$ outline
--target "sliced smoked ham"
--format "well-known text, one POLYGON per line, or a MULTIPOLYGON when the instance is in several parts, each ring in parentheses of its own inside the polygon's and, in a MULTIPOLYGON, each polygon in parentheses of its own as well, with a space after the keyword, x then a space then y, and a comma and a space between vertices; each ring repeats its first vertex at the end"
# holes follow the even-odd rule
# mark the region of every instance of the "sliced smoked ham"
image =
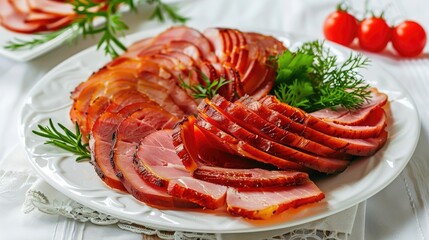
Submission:
POLYGON ((385 105, 387 101, 387 95, 383 93, 380 93, 376 88, 370 89, 371 93, 367 101, 364 102, 360 108, 355 110, 339 109, 335 109, 335 110, 328 108, 309 113, 311 115, 320 119, 321 119, 339 124, 346 125, 359 125, 366 120, 375 108, 380 107, 385 105))
POLYGON ((304 124, 302 124, 291 119, 278 112, 263 106, 262 104, 251 97, 247 96, 240 99, 239 102, 257 114, 262 118, 270 122, 278 127, 290 132, 297 134, 302 137, 326 146, 341 152, 357 156, 369 156, 373 154, 382 147, 387 138, 387 133, 381 132, 379 136, 372 138, 359 139, 341 138, 335 137, 308 127, 304 124))
POLYGON ((45 28, 44 23, 46 24, 47 22, 26 22, 27 14, 19 11, 7 0, 0 0, 0 24, 9 30, 22 33, 30 33, 44 30, 45 28))
MULTIPOLYGON (((176 26, 170 28, 156 36, 153 41, 153 46, 161 46, 166 45, 174 41, 186 41, 192 43, 197 47, 199 52, 203 57, 205 59, 212 61, 218 61, 213 53, 213 49, 211 44, 205 36, 198 31, 194 29, 184 26, 176 26)), ((143 51, 138 55, 146 55, 144 48, 143 51)))
POLYGON ((85 136, 91 130, 93 121, 88 121, 88 118, 95 119, 104 111, 104 107, 108 106, 110 101, 119 93, 124 90, 130 90, 134 89, 146 95, 152 100, 171 113, 178 117, 183 117, 185 113, 190 114, 194 110, 196 105, 193 99, 189 96, 173 82, 168 79, 162 77, 162 71, 159 64, 150 61, 144 62, 145 68, 144 72, 130 67, 125 67, 123 62, 119 65, 112 66, 113 70, 109 68, 104 68, 92 76, 88 81, 81 84, 75 91, 72 96, 74 100, 73 106, 70 113, 72 121, 77 122, 85 136))
MULTIPOLYGON (((278 112, 294 121, 316 130, 332 136, 344 138, 354 138, 358 139, 369 138, 373 138, 379 136, 386 126, 386 117, 383 109, 371 113, 368 117, 357 126, 343 125, 324 121, 307 113, 302 110, 281 102, 274 96, 268 95, 260 100, 261 103, 268 108, 278 112)), ((375 108, 380 109, 380 107, 375 108)))
MULTIPOLYGON (((329 174, 340 173, 358 156, 370 156, 384 146, 388 136, 386 129, 386 114, 383 108, 387 101, 387 96, 371 88, 371 97, 359 110, 351 111, 325 109, 312 113, 308 113, 280 102, 273 96, 267 95, 272 87, 276 77, 275 69, 270 66, 270 58, 286 50, 282 42, 270 36, 224 28, 212 28, 201 32, 185 26, 177 26, 168 29, 156 36, 144 39, 131 45, 125 54, 111 61, 75 88, 71 95, 73 103, 70 115, 72 121, 77 123, 85 136, 90 135, 90 144, 93 166, 100 177, 110 188, 129 192, 137 199, 149 205, 171 209, 202 207, 208 209, 226 209, 230 214, 252 219, 265 219, 295 207, 322 200, 325 196, 310 179, 308 175, 318 172, 329 174), (206 85, 222 78, 229 82, 217 90, 218 95, 210 100, 194 99, 194 92, 185 86, 206 85)), ((14 11, 8 21, 27 31, 35 24, 44 23, 43 30, 66 25, 73 19, 66 7, 55 17, 49 10, 32 12, 35 7, 50 3, 50 0, 32 0, 28 3, 20 0, 14 5, 7 5, 14 11)), ((0 0, 0 8, 5 4, 0 0)))
POLYGON ((187 170, 192 173, 199 167, 203 166, 207 167, 211 166, 216 167, 238 169, 245 169, 256 168, 273 169, 273 165, 268 165, 234 154, 234 150, 230 149, 217 138, 210 138, 203 133, 195 124, 196 120, 194 116, 188 116, 177 125, 173 134, 173 143, 176 149, 176 153, 182 161, 182 163, 187 170))
POLYGON ((238 102, 237 104, 228 101, 220 95, 215 95, 210 102, 219 110, 239 125, 256 134, 276 142, 318 155, 328 157, 350 158, 351 157, 342 153, 318 143, 306 139, 292 132, 286 131, 265 120, 249 109, 238 102))
POLYGON ((326 196, 324 194, 313 182, 309 181, 301 185, 287 187, 265 188, 259 188, 250 190, 229 188, 227 195, 227 211, 232 214, 252 219, 266 219, 279 214, 290 208, 295 208, 305 204, 317 202, 321 200, 326 196))
POLYGON ((205 134, 207 138, 217 139, 216 143, 217 142, 221 142, 238 156, 246 157, 258 161, 268 164, 274 165, 281 169, 290 170, 294 170, 307 172, 309 169, 297 163, 283 159, 273 155, 266 153, 266 152, 254 147, 246 142, 238 139, 223 131, 217 126, 213 124, 210 120, 210 118, 203 113, 199 113, 198 117, 196 121, 196 126, 205 134))
MULTIPOLYGON (((199 116, 204 116, 204 119, 217 127, 223 131, 244 142, 268 154, 289 162, 294 162, 311 169, 321 172, 330 174, 342 172, 349 165, 349 161, 341 159, 325 157, 314 155, 291 148, 287 146, 276 143, 258 135, 248 131, 247 128, 240 126, 226 116, 209 101, 207 99, 198 106, 200 111, 199 116)), ((277 165, 278 161, 272 162, 266 161, 281 168, 283 168, 279 165, 277 165)))
MULTIPOLYGON (((139 143, 142 138, 159 129, 172 128, 178 119, 166 111, 159 107, 147 107, 135 112, 123 120, 119 125, 116 131, 115 137, 115 141, 111 157, 112 159, 111 163, 116 174, 128 192, 140 200, 152 205, 160 205, 157 203, 151 202, 150 199, 145 198, 146 195, 145 188, 150 185, 140 178, 138 171, 134 168, 133 159, 139 143)), ((173 203, 171 196, 167 194, 160 188, 153 187, 151 188, 158 191, 158 193, 165 197, 169 196, 170 201, 165 202, 169 204, 173 203)), ((188 203, 190 202, 181 200, 182 203, 188 203)))
POLYGON ((96 121, 92 130, 90 141, 91 147, 92 163, 101 179, 110 187, 122 191, 126 191, 120 179, 116 175, 116 173, 111 163, 114 140, 114 135, 120 123, 127 117, 137 111, 139 111, 145 108, 160 108, 154 103, 142 101, 125 106, 119 111, 115 111, 117 107, 110 107, 110 111, 105 111, 96 121))
POLYGON ((215 184, 200 180, 194 179, 184 167, 180 159, 177 155, 173 145, 172 130, 161 130, 153 133, 144 138, 140 143, 139 147, 134 159, 134 163, 139 172, 140 176, 147 182, 159 187, 165 188, 167 193, 175 197, 178 197, 188 201, 193 202, 209 209, 215 209, 225 205, 225 200, 227 188, 221 185, 215 184))
POLYGON ((229 150, 224 147, 224 144, 215 142, 214 138, 208 139, 194 124, 196 119, 190 115, 187 120, 182 122, 175 130, 172 137, 177 153, 183 164, 194 177, 206 181, 233 187, 243 187, 247 188, 254 187, 261 187, 282 186, 298 184, 308 180, 308 175, 304 173, 293 171, 278 171, 266 170, 270 167, 259 164, 251 159, 238 156, 228 152, 229 150), (266 169, 256 168, 258 167, 266 167, 266 169))

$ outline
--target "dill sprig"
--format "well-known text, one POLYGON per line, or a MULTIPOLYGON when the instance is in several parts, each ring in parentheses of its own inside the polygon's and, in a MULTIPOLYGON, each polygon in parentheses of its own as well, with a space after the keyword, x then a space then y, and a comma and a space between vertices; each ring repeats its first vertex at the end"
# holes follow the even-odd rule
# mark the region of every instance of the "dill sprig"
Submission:
POLYGON ((311 41, 303 44, 295 53, 288 50, 276 57, 277 67, 277 78, 272 92, 279 100, 309 112, 325 108, 330 108, 334 109, 341 107, 350 110, 360 108, 370 95, 369 85, 365 83, 361 75, 357 70, 366 67, 369 63, 368 59, 359 54, 350 54, 343 63, 339 63, 337 56, 331 53, 329 49, 324 47, 324 43, 319 41, 311 41))
POLYGON ((49 119, 49 125, 47 126, 38 125, 38 131, 34 130, 32 132, 37 135, 48 139, 44 144, 50 144, 72 153, 78 156, 75 160, 78 162, 86 160, 90 160, 91 156, 87 143, 83 144, 82 141, 82 135, 77 124, 75 126, 75 133, 74 133, 68 129, 63 125, 59 123, 57 123, 62 132, 56 129, 51 119, 49 119))
POLYGON ((185 89, 189 89, 192 93, 193 98, 196 99, 202 99, 206 98, 210 99, 214 97, 222 86, 229 84, 232 80, 228 80, 223 77, 214 80, 210 80, 204 73, 200 72, 201 77, 203 81, 203 83, 204 84, 200 83, 194 85, 190 85, 186 83, 185 82, 181 77, 180 79, 181 83, 181 87, 185 89))
MULTIPOLYGON (((24 49, 31 49, 37 46, 45 43, 57 37, 63 33, 69 30, 73 31, 68 40, 76 39, 78 33, 82 33, 84 38, 90 35, 102 34, 97 45, 97 50, 103 48, 105 54, 113 58, 118 56, 120 51, 126 51, 125 45, 120 41, 119 37, 123 36, 125 31, 128 30, 128 25, 122 19, 119 10, 121 6, 128 6, 131 12, 137 12, 136 2, 141 4, 142 0, 137 1, 133 0, 110 0, 103 2, 94 2, 90 0, 77 0, 69 2, 71 3, 77 16, 70 25, 57 31, 45 34, 40 34, 40 36, 30 40, 16 39, 9 41, 3 47, 14 51, 24 49), (102 19, 105 24, 97 25, 95 24, 96 19, 102 19)), ((185 23, 188 19, 180 15, 174 7, 164 3, 160 0, 145 0, 148 4, 155 5, 155 9, 150 19, 156 19, 162 22, 166 20, 166 16, 174 22, 185 23)))

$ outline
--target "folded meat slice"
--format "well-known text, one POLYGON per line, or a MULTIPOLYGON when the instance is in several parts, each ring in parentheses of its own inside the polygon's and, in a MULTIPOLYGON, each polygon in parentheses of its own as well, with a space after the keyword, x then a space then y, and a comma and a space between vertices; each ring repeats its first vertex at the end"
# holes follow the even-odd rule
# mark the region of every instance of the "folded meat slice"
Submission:
POLYGON ((44 23, 46 24, 49 22, 26 22, 27 14, 19 11, 12 4, 9 0, 0 0, 0 24, 4 27, 14 32, 29 33, 40 31, 45 29, 44 23))
POLYGON ((297 163, 290 161, 284 159, 267 153, 266 152, 254 147, 248 143, 232 136, 226 132, 221 130, 208 116, 203 113, 199 113, 196 121, 196 125, 207 138, 217 139, 217 142, 221 142, 227 147, 235 154, 239 156, 245 157, 268 164, 272 164, 281 169, 288 170, 294 170, 307 172, 311 170, 297 163))
POLYGON ((211 99, 211 103, 218 108, 217 109, 230 118, 239 125, 245 128, 252 133, 257 134, 273 141, 307 152, 326 157, 350 158, 350 156, 318 143, 302 137, 297 134, 282 129, 262 118, 244 105, 239 102, 244 100, 240 98, 238 102, 234 103, 228 101, 220 95, 216 95, 211 99))
POLYGON ((260 163, 251 159, 240 156, 234 154, 234 151, 229 148, 217 138, 208 138, 195 124, 196 120, 194 116, 188 116, 176 126, 172 135, 173 139, 173 144, 175 147, 177 154, 181 160, 184 167, 192 174, 198 167, 205 166, 211 166, 223 168, 244 169, 257 168, 272 169, 274 166, 260 163))
POLYGON ((280 102, 275 96, 268 95, 260 100, 261 104, 266 107, 275 111, 276 111, 289 118, 308 127, 332 136, 344 138, 355 138, 359 139, 368 138, 373 138, 379 136, 386 126, 386 118, 384 110, 377 106, 378 111, 373 111, 368 117, 357 126, 343 125, 325 121, 309 114, 298 108, 293 107, 285 103, 280 102))
POLYGON ((137 152, 134 159, 134 163, 139 172, 140 176, 146 181, 152 184, 166 189, 166 192, 171 195, 177 197, 193 202, 209 209, 217 209, 225 204, 226 191, 227 187, 192 178, 190 174, 183 166, 180 159, 177 155, 173 145, 172 130, 159 130, 147 136, 141 141, 137 152))
POLYGON ((251 159, 241 157, 228 152, 232 150, 227 149, 224 143, 216 142, 216 138, 208 138, 194 125, 195 121, 194 117, 190 116, 177 127, 173 133, 173 140, 177 153, 183 164, 195 178, 210 182, 228 186, 249 188, 254 187, 281 186, 299 184, 309 179, 306 173, 291 171, 281 171, 267 170, 273 167, 261 164, 251 159))
POLYGON ((52 14, 63 16, 74 15, 76 14, 74 10, 74 6, 71 4, 67 2, 56 1, 50 0, 27 0, 32 10, 39 11, 52 14))
POLYGON ((370 156, 383 146, 387 138, 387 134, 385 131, 381 132, 379 136, 372 138, 359 139, 341 138, 335 137, 318 131, 308 127, 304 124, 296 122, 280 113, 264 106, 262 104, 251 97, 247 96, 240 99, 240 103, 244 105, 249 109, 253 111, 262 118, 270 122, 278 127, 290 132, 292 132, 312 141, 322 144, 338 151, 357 156, 370 156))
POLYGON ((331 108, 324 109, 309 113, 311 115, 320 119, 321 119, 339 124, 346 125, 359 125, 368 118, 372 111, 378 107, 384 106, 387 102, 388 98, 386 94, 379 92, 375 87, 370 89, 371 92, 370 97, 363 104, 360 108, 355 110, 341 109, 332 110, 331 108))
POLYGON ((118 127, 115 136, 114 145, 111 158, 111 163, 116 175, 121 181, 127 191, 139 200, 151 205, 158 205, 168 207, 179 205, 186 206, 195 206, 195 204, 179 199, 173 198, 160 188, 153 186, 141 179, 138 172, 135 168, 133 162, 134 154, 136 153, 140 140, 151 133, 160 129, 168 128, 172 128, 179 119, 159 107, 154 106, 152 107, 145 107, 140 110, 135 112, 123 120, 118 127), (154 199, 153 195, 157 196, 154 199), (152 202, 152 199, 157 200, 152 202))
MULTIPOLYGON (((325 157, 309 154, 269 140, 256 134, 250 132, 245 128, 237 124, 226 116, 209 101, 206 98, 199 106, 200 113, 206 114, 206 120, 218 127, 218 128, 256 148, 269 154, 270 155, 275 156, 284 160, 294 162, 309 168, 323 173, 332 174, 344 171, 350 162, 346 160, 325 157)), ((270 162, 279 167, 275 162, 270 162)))
POLYGON ((111 163, 111 156, 112 152, 114 135, 120 123, 127 117, 133 113, 147 107, 152 108, 157 107, 156 103, 150 102, 145 102, 143 98, 142 101, 131 104, 124 107, 120 111, 115 111, 117 107, 110 107, 110 111, 105 112, 96 120, 91 132, 90 144, 92 160, 91 162, 94 166, 96 171, 99 176, 109 187, 122 191, 126 191, 122 183, 116 174, 111 163))
POLYGON ((260 188, 254 189, 239 189, 229 188, 227 195, 227 211, 231 214, 251 219, 266 219, 279 214, 290 208, 296 208, 302 205, 321 201, 326 196, 313 182, 309 181, 301 185, 286 187, 260 188))
MULTIPOLYGON (((168 29, 158 35, 154 38, 153 45, 159 46, 166 45, 172 42, 177 41, 184 41, 192 43, 196 46, 203 59, 206 59, 213 62, 217 61, 217 57, 213 54, 213 50, 212 46, 206 37, 201 33, 195 29, 184 26, 176 26, 168 29)), ((145 54, 140 53, 143 55, 145 54)))

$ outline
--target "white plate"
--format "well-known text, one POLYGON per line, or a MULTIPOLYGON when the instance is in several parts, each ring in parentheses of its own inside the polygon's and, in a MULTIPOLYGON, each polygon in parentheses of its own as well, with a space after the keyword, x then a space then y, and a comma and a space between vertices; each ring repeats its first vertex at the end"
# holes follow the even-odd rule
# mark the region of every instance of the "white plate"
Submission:
POLYGON ((0 55, 10 58, 17 61, 23 62, 31 60, 61 45, 65 41, 73 34, 71 30, 66 31, 55 38, 31 49, 25 49, 12 51, 4 48, 7 42, 15 39, 19 39, 28 41, 35 38, 39 38, 43 35, 31 34, 24 34, 11 31, 4 28, 0 25, 0 55))
MULTIPOLYGON (((388 94, 391 111, 388 125, 389 137, 385 146, 372 157, 355 161, 347 170, 339 175, 316 181, 317 185, 325 192, 326 198, 321 202, 290 210, 268 221, 249 221, 239 217, 233 217, 221 211, 201 212, 196 211, 162 210, 150 207, 134 199, 131 195, 119 193, 110 189, 103 184, 89 163, 75 163, 75 158, 53 147, 42 144, 45 140, 31 133, 39 124, 46 125, 49 118, 56 122, 64 123, 72 129, 68 114, 71 104, 70 93, 81 81, 85 81, 89 75, 107 62, 108 58, 98 52, 92 47, 70 58, 50 71, 32 90, 22 110, 20 132, 31 162, 38 173, 51 185, 72 199, 94 209, 121 219, 160 229, 202 232, 249 232, 284 228, 323 218, 356 205, 380 191, 396 178, 408 162, 416 146, 420 130, 420 122, 414 105, 409 95, 397 84, 398 80, 375 62, 363 73, 370 84, 388 94)), ((159 28, 129 36, 126 41, 130 42, 159 33, 159 28)), ((340 59, 346 58, 350 51, 340 46, 329 44, 340 59)), ((290 36, 276 34, 289 46, 300 41, 290 36)))

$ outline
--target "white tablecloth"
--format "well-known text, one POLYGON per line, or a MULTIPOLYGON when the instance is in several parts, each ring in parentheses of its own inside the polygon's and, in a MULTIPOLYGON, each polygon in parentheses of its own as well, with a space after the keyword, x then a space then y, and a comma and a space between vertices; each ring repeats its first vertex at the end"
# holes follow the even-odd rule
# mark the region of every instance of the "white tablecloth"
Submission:
MULTIPOLYGON (((363 210, 359 212, 354 230, 359 232, 351 235, 366 239, 429 239, 429 192, 427 187, 429 166, 427 162, 429 155, 429 115, 426 105, 429 101, 429 57, 427 47, 423 57, 413 60, 398 59, 389 48, 384 54, 368 54, 373 58, 385 65, 402 83, 405 91, 409 91, 417 104, 422 122, 422 128, 419 144, 410 163, 401 175, 385 189, 373 197, 367 200, 363 210)), ((287 32, 319 38, 323 38, 322 27, 324 18, 335 9, 337 1, 297 0, 284 1, 280 0, 215 0, 190 0, 181 2, 181 12, 191 18, 190 25, 203 27, 212 26, 223 26, 250 29, 262 29, 287 32)), ((38 80, 54 66, 81 50, 96 43, 96 39, 79 39, 79 45, 69 45, 65 44, 41 57, 26 63, 19 63, 0 56, 0 159, 4 159, 8 152, 16 148, 19 141, 18 130, 18 121, 19 111, 27 93, 38 80)), ((0 239, 42 239, 77 239, 84 236, 99 236, 103 235, 113 239, 138 239, 136 235, 126 232, 119 232, 116 228, 90 226, 34 211, 27 216, 21 210, 25 187, 10 190, 7 195, 0 195, 0 226, 1 231, 0 239), (64 233, 63 229, 73 230, 64 233)), ((393 22, 406 17, 420 22, 429 32, 429 16, 426 12, 429 7, 429 2, 421 0, 402 1, 401 0, 370 3, 377 9, 386 8, 386 14, 393 22)), ((160 25, 156 22, 140 22, 150 14, 146 11, 140 11, 140 15, 126 14, 125 19, 131 26, 130 33, 160 25)), ((25 180, 29 184, 36 179, 30 178, 25 180)), ((353 1, 355 7, 360 7, 358 1, 353 1)), ((6 164, 0 160, 0 168, 6 164)))

